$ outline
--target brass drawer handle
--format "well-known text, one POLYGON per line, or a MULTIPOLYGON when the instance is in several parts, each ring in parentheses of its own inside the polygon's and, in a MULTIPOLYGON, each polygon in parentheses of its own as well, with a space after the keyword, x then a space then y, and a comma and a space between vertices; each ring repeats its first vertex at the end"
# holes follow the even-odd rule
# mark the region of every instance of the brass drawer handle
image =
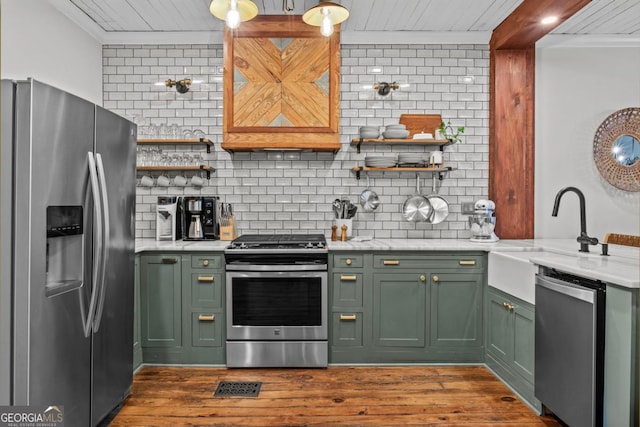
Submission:
POLYGON ((502 304, 505 309, 511 311, 513 311, 514 307, 514 306, 505 302, 502 303, 502 304))
POLYGON ((383 265, 399 265, 400 263, 400 261, 398 260, 383 260, 383 265))
POLYGON ((167 264, 174 264, 178 262, 178 259, 176 258, 162 258, 162 263, 167 264))
POLYGON ((345 262, 346 265, 350 265, 352 264, 352 260, 350 259, 346 259, 345 262))
POLYGON ((348 315, 341 314, 340 316, 340 320, 351 321, 355 321, 357 318, 356 314, 348 315))
POLYGON ((421 282, 425 282, 426 280, 426 276, 424 275, 420 275, 419 279, 420 279, 421 282))
POLYGON ((212 282, 214 281, 214 277, 212 276, 198 276, 198 281, 201 282, 212 282))
POLYGON ((202 314, 198 316, 198 320, 201 321, 215 321, 215 315, 202 315, 202 314))
POLYGON ((476 260, 460 260, 459 263, 459 265, 468 265, 473 266, 471 265, 476 265, 476 260))
POLYGON ((439 282, 439 276, 435 275, 434 277, 433 275, 433 281, 435 282, 439 282))
POLYGON ((342 275, 340 278, 341 281, 355 281, 357 280, 357 276, 353 275, 342 275))
POLYGON ((202 263, 204 267, 205 265, 205 267, 209 265, 209 260, 203 260, 202 263))

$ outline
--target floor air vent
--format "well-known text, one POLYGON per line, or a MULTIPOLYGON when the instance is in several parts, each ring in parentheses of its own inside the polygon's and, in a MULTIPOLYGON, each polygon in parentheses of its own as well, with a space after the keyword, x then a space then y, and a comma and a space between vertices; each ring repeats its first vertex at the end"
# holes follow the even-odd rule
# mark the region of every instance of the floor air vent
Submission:
POLYGON ((218 385, 213 397, 220 396, 232 396, 253 397, 257 397, 260 391, 262 383, 260 382, 237 382, 221 381, 218 385))

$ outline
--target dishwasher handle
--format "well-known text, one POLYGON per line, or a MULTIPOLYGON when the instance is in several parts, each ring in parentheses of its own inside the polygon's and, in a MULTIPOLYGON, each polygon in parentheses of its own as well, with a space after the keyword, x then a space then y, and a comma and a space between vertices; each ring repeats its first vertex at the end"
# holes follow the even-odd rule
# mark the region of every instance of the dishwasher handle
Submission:
POLYGON ((536 274, 536 285, 568 296, 582 300, 589 303, 594 304, 596 300, 595 291, 591 289, 543 275, 539 274, 536 274))

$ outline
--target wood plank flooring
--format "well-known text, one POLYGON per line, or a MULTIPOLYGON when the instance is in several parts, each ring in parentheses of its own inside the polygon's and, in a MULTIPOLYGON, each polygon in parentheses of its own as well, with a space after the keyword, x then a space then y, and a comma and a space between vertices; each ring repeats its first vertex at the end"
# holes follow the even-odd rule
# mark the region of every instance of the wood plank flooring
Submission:
POLYGON ((414 425, 453 426, 560 426, 554 419, 538 416, 483 366, 414 366, 368 367, 330 367, 326 369, 240 369, 173 367, 144 367, 135 376, 131 395, 109 426, 225 426, 232 425, 255 426, 365 426, 371 425, 394 426, 414 425), (258 397, 212 397, 219 381, 262 382, 262 386, 258 397))

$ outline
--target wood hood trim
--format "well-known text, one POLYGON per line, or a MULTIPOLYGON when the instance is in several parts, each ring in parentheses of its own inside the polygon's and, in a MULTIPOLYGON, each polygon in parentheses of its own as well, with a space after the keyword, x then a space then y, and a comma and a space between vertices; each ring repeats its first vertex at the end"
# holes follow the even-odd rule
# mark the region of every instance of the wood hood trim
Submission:
POLYGON ((222 148, 230 152, 268 149, 326 151, 338 151, 341 146, 339 140, 340 84, 340 27, 336 24, 334 34, 328 38, 323 37, 317 28, 305 24, 299 15, 280 16, 280 15, 258 17, 242 24, 238 30, 225 29, 224 45, 223 134, 222 148))

